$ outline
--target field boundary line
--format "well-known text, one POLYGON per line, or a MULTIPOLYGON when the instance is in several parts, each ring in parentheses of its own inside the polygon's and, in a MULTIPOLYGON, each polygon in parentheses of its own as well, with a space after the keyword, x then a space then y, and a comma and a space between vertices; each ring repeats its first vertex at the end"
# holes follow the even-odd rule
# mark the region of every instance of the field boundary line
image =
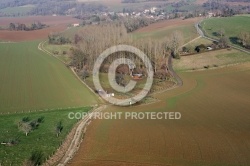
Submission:
POLYGON ((67 164, 73 157, 78 150, 83 139, 82 139, 87 129, 87 127, 91 122, 92 121, 91 117, 93 113, 104 111, 102 110, 106 109, 107 105, 103 105, 96 108, 94 108, 89 112, 89 116, 86 116, 82 119, 76 124, 68 135, 66 139, 63 143, 57 150, 55 154, 50 157, 43 165, 44 166, 49 166, 54 165, 63 166, 67 164), (73 134, 73 138, 72 140, 72 136, 73 134), (66 146, 66 150, 64 149, 66 146))
POLYGON ((43 109, 29 110, 25 111, 23 110, 19 112, 15 111, 16 112, 2 112, 1 111, 0 116, 2 115, 6 115, 19 114, 33 113, 46 112, 54 111, 65 110, 70 110, 74 109, 72 110, 79 109, 89 107, 93 107, 93 105, 89 105, 91 106, 84 106, 72 107, 52 108, 43 109))

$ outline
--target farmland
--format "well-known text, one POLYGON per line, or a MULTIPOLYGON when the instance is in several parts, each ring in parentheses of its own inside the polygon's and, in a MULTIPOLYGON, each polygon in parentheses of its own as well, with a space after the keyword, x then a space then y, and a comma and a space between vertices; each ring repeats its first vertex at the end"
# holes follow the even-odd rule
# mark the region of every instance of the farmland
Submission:
POLYGON ((187 42, 198 36, 198 35, 194 26, 194 23, 198 21, 199 19, 200 18, 196 18, 192 19, 188 19, 186 20, 177 19, 161 21, 157 23, 152 24, 146 27, 140 29, 134 32, 133 35, 136 38, 145 38, 149 37, 156 38, 161 38, 169 36, 175 31, 178 31, 182 33, 183 34, 184 42, 187 42))
MULTIPOLYGON (((183 81, 183 86, 160 94, 151 95, 161 101, 148 105, 144 105, 126 108, 111 106, 104 112, 180 112, 183 117, 179 120, 166 120, 162 119, 154 120, 138 120, 126 119, 96 120, 89 126, 84 139, 78 152, 69 165, 74 166, 87 165, 92 166, 107 165, 105 166, 126 165, 137 165, 141 166, 162 165, 206 165, 204 166, 227 165, 234 166, 250 164, 250 139, 249 126, 250 114, 249 109, 250 105, 249 100, 250 89, 248 84, 250 71, 249 55, 233 49, 231 50, 223 49, 185 57, 175 61, 174 65, 183 81), (236 64, 231 66, 209 70, 190 72, 183 72, 192 68, 201 69, 206 65, 215 65, 222 66, 230 64, 236 64)), ((196 20, 189 19, 187 20, 168 20, 152 24, 133 33, 134 37, 139 38, 145 38, 149 37, 158 38, 165 37, 171 34, 174 30, 178 30, 184 34, 185 43, 191 40, 198 36, 193 26, 196 20)), ((212 43, 202 38, 200 38, 190 43, 186 47, 194 47, 202 43, 208 45, 212 43)))
POLYGON ((22 163, 30 158, 33 151, 37 150, 42 152, 43 156, 42 155, 43 160, 47 158, 55 152, 59 146, 63 141, 74 125, 77 121, 68 119, 68 112, 78 112, 76 111, 84 112, 88 111, 91 107, 85 107, 83 108, 72 109, 58 110, 53 110, 41 112, 21 113, 9 115, 1 115, 0 125, 5 127, 0 127, 0 139, 1 143, 3 142, 7 142, 11 140, 15 140, 17 144, 11 146, 1 145, 0 152, 0 165, 22 165, 22 163), (24 117, 28 117, 30 119, 30 123, 38 118, 43 117, 43 122, 39 124, 39 126, 33 130, 26 136, 22 131, 18 129, 18 124, 24 117), (61 121, 63 128, 58 138, 56 135, 56 124, 61 121))
POLYGON ((159 165, 204 165, 208 166, 221 165, 250 165, 250 155, 249 143, 250 138, 249 127, 250 116, 249 107, 250 107, 249 98, 250 89, 248 84, 250 71, 250 63, 243 64, 220 69, 195 72, 190 73, 186 72, 179 73, 184 82, 184 86, 178 88, 156 96, 162 101, 151 105, 137 107, 123 108, 110 106, 106 111, 113 112, 119 111, 152 112, 180 112, 182 116, 181 120, 124 120, 94 120, 87 131, 86 136, 79 151, 70 164, 74 166, 81 165, 159 165))
POLYGON ((96 104, 96 97, 85 87, 76 78, 67 67, 55 58, 47 55, 37 49, 39 41, 32 42, 10 43, 4 43, 0 44, 1 55, 0 58, 0 76, 1 80, 0 85, 0 107, 1 113, 26 111, 31 110, 55 108, 76 107, 96 104))
POLYGON ((214 38, 218 38, 216 35, 217 31, 218 33, 220 29, 224 29, 225 33, 225 34, 229 39, 233 44, 240 33, 241 32, 250 32, 250 30, 249 17, 245 15, 244 16, 240 16, 241 15, 237 16, 222 18, 212 18, 204 20, 201 24, 202 28, 207 36, 214 38))
POLYGON ((225 66, 239 63, 243 63, 249 61, 250 61, 250 57, 249 54, 232 49, 234 50, 232 50, 222 49, 224 50, 212 51, 189 56, 184 56, 179 60, 174 60, 174 66, 175 70, 179 71, 184 70, 189 70, 206 69, 203 67, 210 68, 225 67, 225 66))
POLYGON ((63 31, 67 29, 68 25, 81 22, 77 19, 67 16, 54 16, 56 17, 48 16, 30 16, 28 17, 16 17, 12 18, 4 17, 0 19, 0 26, 4 28, 8 27, 10 23, 23 23, 27 25, 31 24, 35 21, 39 21, 49 26, 49 27, 44 29, 32 31, 18 31, 0 30, 0 40, 5 41, 12 41, 16 42, 25 41, 29 41, 41 39, 46 39, 50 33, 55 32, 59 32, 63 31))

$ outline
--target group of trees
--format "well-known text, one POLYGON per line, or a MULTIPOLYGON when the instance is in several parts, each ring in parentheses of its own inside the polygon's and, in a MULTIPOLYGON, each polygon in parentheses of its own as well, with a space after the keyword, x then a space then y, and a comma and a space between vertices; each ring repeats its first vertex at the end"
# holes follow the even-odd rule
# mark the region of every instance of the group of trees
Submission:
POLYGON ((121 23, 122 21, 127 30, 127 32, 132 32, 140 28, 147 26, 152 23, 155 22, 154 20, 144 17, 131 18, 127 17, 129 18, 123 18, 121 21, 121 23))
POLYGON ((45 25, 47 24, 40 23, 42 22, 36 21, 38 22, 35 22, 28 26, 26 24, 20 23, 15 24, 17 23, 11 23, 10 22, 9 27, 8 29, 12 31, 30 31, 35 30, 42 29, 48 26, 45 25))
POLYGON ((239 43, 244 47, 248 49, 250 49, 250 33, 248 32, 241 32, 238 37, 239 39, 239 43))
MULTIPOLYGON (((206 10, 211 11, 215 11, 215 13, 217 16, 228 17, 232 16, 236 14, 250 13, 248 12, 250 11, 246 9, 250 7, 245 5, 244 6, 240 5, 231 5, 227 3, 223 2, 222 2, 219 0, 209 0, 202 5, 206 10)), ((244 2, 244 0, 227 0, 227 2, 244 2)))
POLYGON ((70 39, 61 35, 60 33, 52 33, 48 36, 49 40, 50 45, 51 44, 55 44, 59 45, 71 43, 70 39))
MULTIPOLYGON (((181 45, 183 41, 182 36, 180 32, 174 32, 172 36, 162 39, 152 39, 134 40, 127 32, 125 25, 121 23, 112 23, 114 24, 93 25, 85 27, 76 34, 75 39, 75 44, 76 48, 72 49, 71 54, 72 60, 71 65, 74 66, 77 71, 81 71, 82 75, 86 76, 88 71, 92 71, 94 63, 96 62, 98 56, 105 50, 113 46, 121 44, 125 44, 134 46, 144 52, 150 59, 154 69, 155 74, 158 70, 163 70, 167 63, 167 57, 172 54, 172 56, 178 58, 178 49, 181 45)), ((112 63, 114 59, 121 58, 128 58, 132 60, 136 63, 137 68, 136 70, 144 74, 145 67, 140 58, 128 52, 120 52, 113 54, 106 59, 105 59, 103 64, 101 64, 101 72, 107 72, 110 64, 112 63)), ((124 68, 124 70, 129 70, 125 68, 124 68)), ((127 73, 126 71, 122 73, 127 73)), ((167 72, 167 70, 164 71, 167 72)))
MULTIPOLYGON (((23 132, 27 137, 28 135, 31 131, 36 129, 38 128, 40 124, 44 122, 44 117, 40 117, 34 120, 32 120, 28 117, 24 117, 20 120, 22 121, 19 121, 17 125, 19 130, 23 132)), ((58 138, 61 133, 63 129, 63 126, 62 121, 59 121, 55 126, 55 133, 58 138)))
POLYGON ((37 129, 40 124, 44 122, 44 117, 40 117, 32 121, 31 121, 29 117, 25 117, 19 122, 18 123, 18 128, 26 134, 24 135, 28 136, 29 133, 33 130, 37 129))

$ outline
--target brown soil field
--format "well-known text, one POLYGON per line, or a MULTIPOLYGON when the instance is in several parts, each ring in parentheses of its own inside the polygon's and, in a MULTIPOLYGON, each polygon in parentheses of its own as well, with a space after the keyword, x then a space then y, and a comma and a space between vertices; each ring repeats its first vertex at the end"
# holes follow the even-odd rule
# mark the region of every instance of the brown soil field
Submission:
POLYGON ((41 39, 47 38, 50 33, 54 32, 58 32, 62 31, 66 29, 66 25, 57 25, 59 26, 55 26, 47 28, 41 30, 29 31, 13 31, 1 30, 0 33, 0 39, 4 41, 20 42, 23 41, 29 41, 41 39))
POLYGON ((249 84, 250 78, 250 63, 249 63, 213 70, 179 73, 184 82, 184 86, 153 96, 161 99, 161 102, 145 106, 129 107, 120 107, 110 106, 105 111, 112 112, 122 111, 127 112, 180 112, 183 117, 179 120, 133 120, 129 119, 105 120, 93 120, 87 130, 86 134, 78 152, 68 165, 75 166, 87 165, 90 166, 114 166, 119 165, 130 166, 155 165, 164 166, 169 165, 174 166, 199 165, 206 166, 225 165, 229 166, 250 165, 250 101, 250 88, 249 84))
POLYGON ((21 23, 30 24, 35 21, 39 21, 46 24, 50 26, 50 27, 39 30, 31 31, 16 31, 0 30, 0 40, 5 41, 15 41, 13 42, 28 41, 42 39, 47 38, 48 34, 52 33, 53 32, 59 32, 65 30, 69 24, 77 23, 81 22, 79 20, 71 17, 63 16, 55 16, 57 17, 49 16, 34 16, 30 17, 10 18, 5 17, 0 19, 0 26, 8 26, 11 22, 16 23, 21 23))
POLYGON ((170 28, 183 26, 193 24, 193 25, 197 22, 203 18, 192 18, 190 19, 186 19, 184 20, 180 19, 176 19, 166 20, 155 23, 143 28, 138 29, 135 33, 140 32, 149 32, 156 31, 160 29, 166 28, 170 28))

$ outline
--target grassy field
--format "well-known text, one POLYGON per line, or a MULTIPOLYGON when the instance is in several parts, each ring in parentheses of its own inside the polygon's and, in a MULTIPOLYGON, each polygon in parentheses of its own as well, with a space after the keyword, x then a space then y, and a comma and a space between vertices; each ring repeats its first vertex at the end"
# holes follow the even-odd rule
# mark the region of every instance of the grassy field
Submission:
POLYGON ((135 38, 148 38, 146 37, 154 38, 158 38, 158 39, 170 36, 175 31, 179 31, 182 35, 185 43, 195 38, 196 37, 198 37, 198 35, 194 26, 195 22, 196 22, 200 19, 198 18, 193 18, 195 19, 190 19, 184 20, 180 19, 166 20, 155 23, 148 26, 140 29, 132 33, 135 38))
POLYGON ((48 43, 47 41, 44 45, 44 48, 50 52, 53 53, 54 51, 58 51, 58 54, 54 56, 56 56, 60 59, 66 63, 69 63, 71 60, 68 54, 69 54, 70 50, 71 47, 72 49, 72 45, 68 44, 62 45, 54 45, 48 44, 48 43), (66 54, 62 54, 65 52, 66 52, 66 54))
POLYGON ((13 112, 53 108, 62 108, 76 106, 76 107, 96 104, 97 102, 95 95, 90 92, 71 72, 67 67, 54 57, 49 56, 38 50, 38 41, 34 42, 10 43, 0 44, 1 55, 0 56, 0 76, 1 80, 0 85, 0 113, 13 112))
MULTIPOLYGON (((54 51, 58 51, 58 55, 54 55, 56 56, 60 59, 66 63, 69 63, 71 60, 69 56, 70 49, 74 46, 70 44, 61 45, 49 44, 47 41, 44 45, 44 48, 50 52, 53 53, 54 51), (63 52, 66 52, 66 54, 63 54, 63 52)), ((73 43, 74 39, 74 37, 78 30, 82 28, 80 27, 72 27, 70 28, 69 28, 63 32, 62 33, 61 35, 65 37, 70 39, 73 43)))
POLYGON ((84 112, 88 111, 91 107, 84 107, 84 108, 61 110, 47 111, 41 112, 23 113, 8 115, 1 115, 0 127, 0 143, 5 142, 9 140, 17 139, 19 143, 17 145, 9 146, 1 145, 0 152, 0 165, 21 165, 24 161, 29 159, 33 151, 38 150, 42 152, 44 159, 48 158, 52 153, 54 153, 70 131, 77 120, 68 120, 68 112, 84 112), (42 117, 44 118, 43 122, 39 124, 38 128, 31 131, 26 137, 23 132, 18 129, 18 124, 24 117, 28 117, 30 120, 30 122, 38 118, 42 117), (61 121, 63 128, 58 138, 56 135, 56 124, 61 121))
POLYGON ((198 46, 202 44, 206 46, 210 46, 213 42, 204 38, 201 37, 193 41, 186 44, 185 47, 186 47, 192 52, 197 52, 195 50, 196 46, 198 46))
POLYGON ((35 6, 31 5, 24 5, 26 6, 12 7, 8 7, 0 10, 0 14, 1 13, 5 14, 9 16, 16 15, 21 15, 19 16, 27 15, 29 11, 30 12, 33 8, 34 9, 35 6))
POLYGON ((205 66, 209 66, 209 68, 215 68, 223 66, 228 65, 250 61, 250 56, 249 54, 232 49, 233 50, 222 49, 224 50, 212 51, 189 56, 182 56, 180 60, 175 60, 173 61, 174 65, 174 69, 178 71, 187 70, 191 70, 204 69, 205 66))
POLYGON ((110 166, 121 165, 136 165, 141 166, 162 165, 218 166, 225 165, 229 166, 250 165, 250 136, 249 129, 250 113, 249 109, 250 91, 249 85, 250 77, 250 63, 244 64, 220 69, 195 72, 187 72, 179 73, 184 82, 183 86, 165 93, 154 96, 162 100, 162 101, 154 104, 137 107, 124 108, 111 106, 105 111, 114 112, 120 111, 129 112, 180 112, 182 116, 181 120, 133 120, 129 119, 105 120, 96 120, 90 125, 80 149, 75 158, 72 160, 70 165, 74 166, 87 165, 91 166, 104 165, 110 166))
POLYGON ((206 35, 213 38, 219 38, 214 34, 217 32, 221 29, 224 29, 225 31, 226 36, 230 39, 233 44, 235 40, 235 38, 237 38, 240 32, 250 32, 250 28, 249 17, 247 16, 232 16, 234 17, 216 18, 212 18, 204 20, 201 24, 202 28, 205 32, 206 35))

